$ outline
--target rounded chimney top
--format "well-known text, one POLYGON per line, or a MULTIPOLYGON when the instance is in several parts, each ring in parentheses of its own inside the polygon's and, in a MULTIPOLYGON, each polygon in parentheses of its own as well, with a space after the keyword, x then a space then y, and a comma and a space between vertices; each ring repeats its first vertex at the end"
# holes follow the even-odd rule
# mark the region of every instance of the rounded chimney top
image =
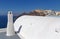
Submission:
POLYGON ((12 14, 12 11, 8 11, 8 14, 12 14))

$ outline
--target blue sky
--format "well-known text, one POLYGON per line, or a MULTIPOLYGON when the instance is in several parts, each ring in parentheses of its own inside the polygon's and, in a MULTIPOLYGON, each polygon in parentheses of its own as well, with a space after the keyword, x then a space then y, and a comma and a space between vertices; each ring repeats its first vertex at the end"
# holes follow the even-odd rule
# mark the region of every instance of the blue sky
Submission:
POLYGON ((6 12, 10 10, 13 11, 14 14, 17 14, 15 13, 19 14, 23 12, 29 12, 36 9, 49 9, 53 10, 60 11, 60 0, 0 0, 0 15, 6 15, 8 13, 6 12))

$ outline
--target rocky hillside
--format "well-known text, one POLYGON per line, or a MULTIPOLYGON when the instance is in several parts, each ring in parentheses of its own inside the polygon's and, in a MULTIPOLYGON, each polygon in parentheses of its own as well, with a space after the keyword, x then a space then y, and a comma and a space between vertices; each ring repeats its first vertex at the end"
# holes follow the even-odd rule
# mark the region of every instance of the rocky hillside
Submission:
POLYGON ((48 16, 52 15, 56 15, 56 13, 54 11, 50 10, 34 10, 30 12, 27 12, 29 13, 24 12, 16 17, 14 18, 16 19, 21 16, 23 15, 27 15, 38 16, 47 16, 48 14, 48 16))
POLYGON ((18 17, 22 16, 23 15, 27 15, 38 16, 45 16, 46 15, 43 10, 35 10, 33 11, 32 11, 28 13, 25 12, 19 15, 18 17))

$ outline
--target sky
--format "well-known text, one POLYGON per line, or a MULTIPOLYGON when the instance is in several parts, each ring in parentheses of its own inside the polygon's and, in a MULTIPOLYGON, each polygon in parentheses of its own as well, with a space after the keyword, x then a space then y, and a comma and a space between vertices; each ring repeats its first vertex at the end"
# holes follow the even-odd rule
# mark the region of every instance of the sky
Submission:
POLYGON ((60 11, 60 0, 0 0, 0 15, 6 15, 8 11, 11 11, 15 14, 19 14, 23 12, 29 12, 33 10, 40 9, 45 10, 45 9, 49 10, 50 9, 51 10, 60 11))

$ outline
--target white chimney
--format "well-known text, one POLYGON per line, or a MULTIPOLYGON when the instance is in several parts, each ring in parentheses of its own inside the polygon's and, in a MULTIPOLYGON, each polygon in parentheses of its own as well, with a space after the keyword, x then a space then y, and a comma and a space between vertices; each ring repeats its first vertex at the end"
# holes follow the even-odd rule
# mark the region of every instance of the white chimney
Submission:
POLYGON ((8 36, 12 36, 15 35, 14 27, 13 20, 13 16, 12 11, 8 11, 8 18, 7 29, 6 35, 8 36))

